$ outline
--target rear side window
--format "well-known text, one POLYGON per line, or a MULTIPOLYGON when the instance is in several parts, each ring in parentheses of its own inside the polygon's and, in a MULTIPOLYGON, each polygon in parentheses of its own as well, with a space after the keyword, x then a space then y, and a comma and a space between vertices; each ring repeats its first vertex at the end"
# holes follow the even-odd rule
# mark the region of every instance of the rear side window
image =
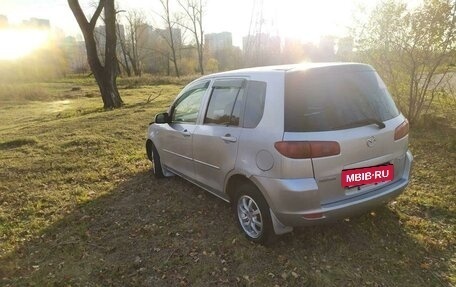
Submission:
POLYGON ((204 121, 205 124, 213 124, 226 125, 239 126, 240 124, 241 111, 243 107, 245 94, 245 80, 222 80, 216 81, 213 85, 210 99, 204 121))
POLYGON ((303 71, 290 72, 286 74, 285 93, 285 131, 290 132, 322 131, 337 130, 366 125, 366 119, 374 119, 382 122, 398 116, 399 112, 383 82, 373 69, 363 66, 355 66, 351 67, 343 66, 303 71))
POLYGON ((259 81, 249 81, 247 89, 247 94, 245 110, 244 115, 244 128, 255 128, 261 120, 263 116, 265 102, 266 88, 266 83, 259 81))

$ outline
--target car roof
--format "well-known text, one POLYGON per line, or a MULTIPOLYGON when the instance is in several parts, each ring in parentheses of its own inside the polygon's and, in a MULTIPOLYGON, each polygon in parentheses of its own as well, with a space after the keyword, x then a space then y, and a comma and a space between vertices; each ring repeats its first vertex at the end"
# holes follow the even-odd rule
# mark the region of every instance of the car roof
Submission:
POLYGON ((324 62, 320 63, 306 63, 283 65, 279 65, 256 67, 246 68, 228 71, 206 75, 197 80, 210 79, 216 77, 240 76, 243 75, 247 76, 249 75, 271 73, 269 74, 280 73, 284 73, 304 71, 312 69, 327 68, 337 67, 340 68, 344 67, 348 68, 367 69, 372 70, 372 67, 366 64, 347 62, 324 62))

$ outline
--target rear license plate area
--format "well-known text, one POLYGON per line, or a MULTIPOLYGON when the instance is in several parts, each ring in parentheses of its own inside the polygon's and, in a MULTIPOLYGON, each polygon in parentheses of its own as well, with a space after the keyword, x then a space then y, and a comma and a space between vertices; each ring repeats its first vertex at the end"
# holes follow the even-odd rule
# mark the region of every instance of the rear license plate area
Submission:
POLYGON ((394 164, 386 164, 388 165, 383 165, 363 168, 343 170, 341 176, 341 184, 343 188, 349 188, 366 185, 392 181, 394 177, 394 164))

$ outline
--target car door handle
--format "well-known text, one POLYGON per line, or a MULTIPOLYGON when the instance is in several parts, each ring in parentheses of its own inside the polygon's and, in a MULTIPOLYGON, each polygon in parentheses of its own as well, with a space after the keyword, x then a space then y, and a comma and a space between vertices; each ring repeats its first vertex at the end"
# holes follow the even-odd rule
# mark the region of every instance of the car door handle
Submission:
POLYGON ((183 136, 187 137, 192 135, 191 134, 191 133, 186 129, 180 132, 183 136))
POLYGON ((226 134, 226 135, 221 137, 222 140, 229 142, 236 142, 237 140, 237 138, 236 137, 232 137, 230 134, 226 134))

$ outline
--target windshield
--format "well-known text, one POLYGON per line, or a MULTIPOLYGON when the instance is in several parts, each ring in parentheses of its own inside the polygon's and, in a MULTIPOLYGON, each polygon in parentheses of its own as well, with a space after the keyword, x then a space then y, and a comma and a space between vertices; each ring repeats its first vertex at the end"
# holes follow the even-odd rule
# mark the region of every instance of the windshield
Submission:
POLYGON ((286 74, 285 97, 285 132, 325 131, 343 129, 381 122, 391 119, 400 114, 394 103, 383 82, 376 72, 367 66, 359 65, 348 65, 346 66, 334 66, 312 70, 290 72, 286 74))

